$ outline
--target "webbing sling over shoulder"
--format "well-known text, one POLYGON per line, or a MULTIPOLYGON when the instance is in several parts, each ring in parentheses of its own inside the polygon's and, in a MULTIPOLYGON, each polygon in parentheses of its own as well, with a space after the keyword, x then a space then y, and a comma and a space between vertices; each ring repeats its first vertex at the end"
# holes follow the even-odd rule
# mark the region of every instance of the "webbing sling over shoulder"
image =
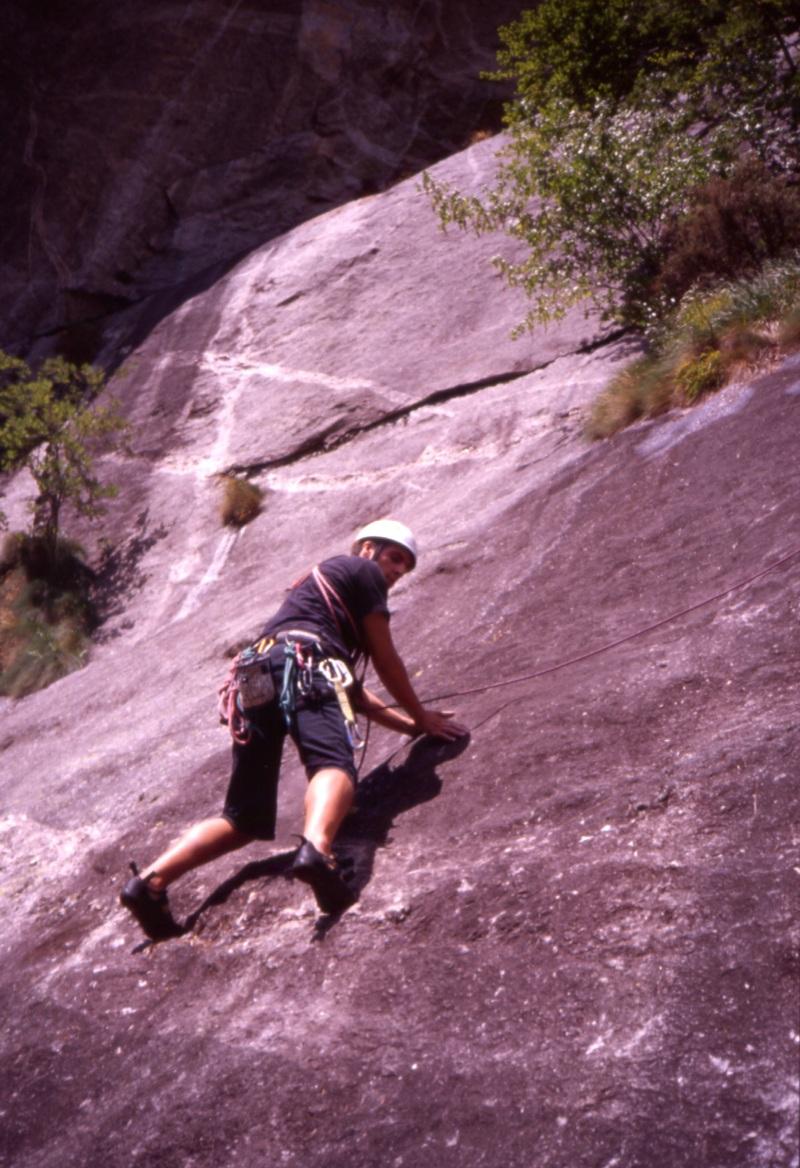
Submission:
POLYGON ((360 631, 353 617, 344 601, 331 583, 318 566, 314 565, 311 574, 329 610, 341 632, 345 634, 342 622, 333 602, 335 600, 346 617, 353 635, 358 651, 366 655, 366 651, 360 631))

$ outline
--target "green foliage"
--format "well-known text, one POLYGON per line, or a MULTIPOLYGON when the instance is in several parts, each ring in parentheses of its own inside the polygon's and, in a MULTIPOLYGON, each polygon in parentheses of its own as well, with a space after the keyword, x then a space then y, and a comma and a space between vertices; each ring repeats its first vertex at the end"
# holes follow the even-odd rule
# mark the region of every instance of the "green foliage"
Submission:
MULTIPOLYGON (((500 29, 499 71, 491 76, 515 82, 516 99, 508 114, 512 120, 548 106, 554 100, 590 111, 598 99, 610 100, 615 108, 647 102, 656 94, 669 103, 679 95, 681 104, 689 104, 698 120, 711 124, 721 116, 779 112, 796 129, 800 112, 800 87, 792 46, 800 28, 800 13, 792 0, 607 0, 542 0, 535 10, 524 12, 518 20, 500 29)), ((758 149, 767 145, 762 141, 753 143, 758 149)), ((756 134, 755 124, 746 132, 756 134)))
POLYGON ((103 501, 116 495, 116 487, 102 484, 93 471, 94 454, 98 441, 124 429, 124 422, 115 405, 95 407, 91 404, 104 382, 103 372, 87 365, 78 367, 56 357, 45 361, 35 373, 21 360, 0 352, 0 469, 8 471, 24 466, 28 468, 37 486, 38 496, 32 503, 34 531, 42 535, 53 557, 58 544, 62 509, 68 502, 82 515, 93 519, 104 513, 103 501))
POLYGON ((43 688, 83 665, 86 658, 88 642, 67 621, 59 626, 53 626, 34 617, 30 617, 19 623, 25 638, 25 649, 16 655, 7 668, 0 673, 0 695, 19 698, 43 688))
POLYGON ((479 233, 502 230, 525 246, 521 259, 494 261, 510 284, 522 286, 533 302, 523 327, 554 318, 587 296, 595 299, 606 317, 647 329, 670 312, 675 300, 658 282, 668 232, 691 209, 692 192, 715 175, 725 175, 745 151, 779 172, 800 168, 800 82, 794 54, 800 29, 800 10, 789 0, 617 0, 545 0, 501 31, 498 77, 513 80, 517 92, 505 111, 511 144, 501 154, 497 183, 479 198, 463 195, 425 176, 423 182, 443 225, 453 224, 479 233))
POLYGON ((587 426, 588 437, 605 438, 641 417, 651 417, 671 407, 691 405, 706 394, 720 388, 738 372, 757 369, 789 349, 800 345, 800 254, 788 260, 768 262, 756 275, 687 297, 660 331, 659 340, 648 355, 638 359, 615 376, 594 404, 587 426))
POLYGON ((522 286, 533 305, 521 328, 560 317, 572 305, 592 296, 606 317, 644 326, 650 306, 647 293, 658 270, 661 234, 677 208, 686 206, 688 190, 708 176, 708 145, 689 134, 675 135, 672 113, 657 107, 631 112, 622 119, 604 99, 589 113, 560 104, 513 128, 510 146, 500 154, 501 164, 496 185, 480 199, 459 194, 424 175, 423 183, 443 224, 475 229, 478 233, 501 230, 525 245, 525 255, 518 261, 498 256, 493 261, 511 286, 522 286))
MULTIPOLYGON (((622 101, 635 91, 660 61, 669 61, 674 71, 679 62, 685 68, 702 54, 702 38, 696 22, 697 4, 686 0, 650 0, 643 4, 628 0, 543 0, 535 10, 524 12, 517 21, 500 29, 499 71, 491 76, 516 82, 518 99, 540 109, 556 98, 582 109, 590 109, 597 98, 622 101)), ((719 22, 722 4, 706 4, 706 19, 712 26, 719 22)))
POLYGON ((642 417, 652 417, 670 408, 674 403, 674 387, 671 362, 651 356, 637 360, 617 374, 594 403, 586 428, 587 436, 593 439, 606 438, 642 417))
POLYGON ((102 440, 119 433, 125 425, 115 405, 96 407, 91 404, 104 383, 104 373, 87 365, 76 366, 58 358, 45 361, 34 373, 24 361, 0 352, 0 470, 12 471, 24 466, 31 472, 38 494, 30 504, 33 515, 32 532, 11 534, 5 540, 0 558, 0 693, 18 697, 43 687, 84 663, 95 618, 90 599, 91 573, 82 562, 80 549, 60 536, 62 511, 67 504, 86 517, 95 518, 104 512, 104 501, 116 493, 116 488, 102 483, 93 470, 94 458, 102 440))
POLYGON ((747 324, 767 324, 787 317, 800 306, 800 251, 783 260, 769 262, 757 273, 746 279, 728 282, 711 291, 697 294, 686 298, 674 319, 673 330, 679 335, 690 337, 697 343, 709 340, 717 341, 732 327, 747 324))
POLYGON ((220 508, 220 516, 224 525, 238 527, 244 526, 258 515, 261 509, 264 493, 258 485, 232 475, 223 475, 221 479, 223 490, 222 500, 220 508))
POLYGON ((717 349, 711 349, 697 356, 687 355, 676 366, 674 376, 676 388, 686 403, 691 404, 705 393, 718 388, 724 383, 726 371, 722 351, 717 349))

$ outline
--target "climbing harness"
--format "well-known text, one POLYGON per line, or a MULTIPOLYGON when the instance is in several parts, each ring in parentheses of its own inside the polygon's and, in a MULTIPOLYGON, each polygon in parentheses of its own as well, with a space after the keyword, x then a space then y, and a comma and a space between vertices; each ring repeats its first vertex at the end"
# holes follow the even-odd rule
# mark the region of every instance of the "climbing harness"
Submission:
POLYGON ((321 676, 329 688, 333 689, 344 721, 349 743, 354 750, 364 745, 347 691, 354 681, 353 675, 345 662, 337 658, 325 656, 320 642, 309 635, 306 639, 296 631, 278 635, 285 639, 285 662, 279 702, 287 729, 291 729, 292 722, 297 706, 298 697, 308 697, 313 694, 316 676, 321 676))
POLYGON ((301 630, 290 630, 267 638, 241 651, 233 661, 225 680, 219 690, 218 711, 221 722, 228 724, 233 740, 243 746, 251 740, 253 727, 249 714, 277 698, 287 730, 291 729, 299 698, 313 696, 315 681, 319 675, 335 691, 351 744, 359 740, 355 717, 346 690, 353 680, 351 672, 342 660, 326 657, 318 638, 314 634, 301 630), (276 689, 271 669, 270 652, 275 646, 282 644, 284 653, 283 671, 280 689, 276 689))
POLYGON ((314 671, 323 654, 322 648, 315 635, 301 630, 291 630, 278 634, 278 640, 284 642, 284 669, 279 701, 287 730, 291 729, 297 705, 298 695, 306 697, 312 693, 314 682, 314 671))

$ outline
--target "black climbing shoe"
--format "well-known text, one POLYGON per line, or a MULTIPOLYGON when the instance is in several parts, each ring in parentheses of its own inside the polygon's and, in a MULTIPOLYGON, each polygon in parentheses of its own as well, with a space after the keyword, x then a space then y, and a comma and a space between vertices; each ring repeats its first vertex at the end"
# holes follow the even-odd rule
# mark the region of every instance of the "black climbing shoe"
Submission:
POLYGON ((335 914, 343 911, 355 902, 356 897, 340 875, 338 865, 334 857, 327 857, 310 842, 304 838, 290 869, 291 875, 309 885, 313 892, 320 910, 326 914, 335 914))
POLYGON ((182 935, 183 930, 173 918, 170 910, 166 891, 156 892, 150 889, 146 879, 141 878, 138 874, 134 874, 124 886, 120 894, 120 901, 133 915, 149 938, 154 941, 164 940, 182 935))

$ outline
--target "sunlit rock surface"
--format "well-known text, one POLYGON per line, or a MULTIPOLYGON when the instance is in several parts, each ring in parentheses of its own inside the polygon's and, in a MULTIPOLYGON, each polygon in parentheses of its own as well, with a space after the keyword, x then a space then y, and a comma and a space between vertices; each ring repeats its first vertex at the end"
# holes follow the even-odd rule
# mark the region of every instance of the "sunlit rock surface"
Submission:
MULTIPOLYGON (((507 334, 522 310, 486 262, 498 243, 441 235, 412 181, 329 213, 264 246, 150 332, 113 384, 133 422, 131 452, 108 457, 107 473, 125 486, 108 520, 104 638, 86 669, 2 711, 3 1153, 16 1167, 153 1165, 444 1168, 530 1164, 540 1168, 784 1168, 797 1163, 798 965, 797 770, 798 571, 800 544, 796 473, 800 371, 797 358, 686 413, 673 413, 592 447, 581 437, 585 407, 630 352, 577 313, 552 330, 512 343, 507 334), (214 691, 227 667, 227 647, 256 630, 290 581, 317 559, 344 548, 360 522, 387 512, 414 525, 422 547, 419 569, 393 593, 395 635, 421 693, 457 710, 473 734, 460 750, 372 734, 358 809, 341 835, 361 898, 337 923, 318 919, 306 891, 283 878, 299 828, 304 777, 287 751, 277 839, 221 861, 176 885, 172 905, 193 926, 185 938, 147 949, 116 901, 129 858, 145 862, 186 824, 219 808, 227 776, 227 732, 216 724, 214 691), (215 474, 236 467, 266 489, 264 512, 238 536, 219 529, 215 474)), ((439 176, 477 185, 491 172, 491 142, 442 163, 439 176)), ((3 506, 21 515, 25 484, 16 483, 3 506)))
POLYGON ((463 146, 472 132, 497 121, 497 89, 479 80, 479 73, 494 66, 498 25, 519 15, 519 1, 439 0, 186 0, 157 4, 77 0, 6 6, 2 17, 4 54, 0 254, 0 346, 28 349, 34 336, 53 334, 79 359, 92 359, 111 317, 124 306, 151 298, 151 312, 160 316, 186 295, 178 290, 191 279, 205 283, 245 251, 342 201, 378 190, 463 146))

